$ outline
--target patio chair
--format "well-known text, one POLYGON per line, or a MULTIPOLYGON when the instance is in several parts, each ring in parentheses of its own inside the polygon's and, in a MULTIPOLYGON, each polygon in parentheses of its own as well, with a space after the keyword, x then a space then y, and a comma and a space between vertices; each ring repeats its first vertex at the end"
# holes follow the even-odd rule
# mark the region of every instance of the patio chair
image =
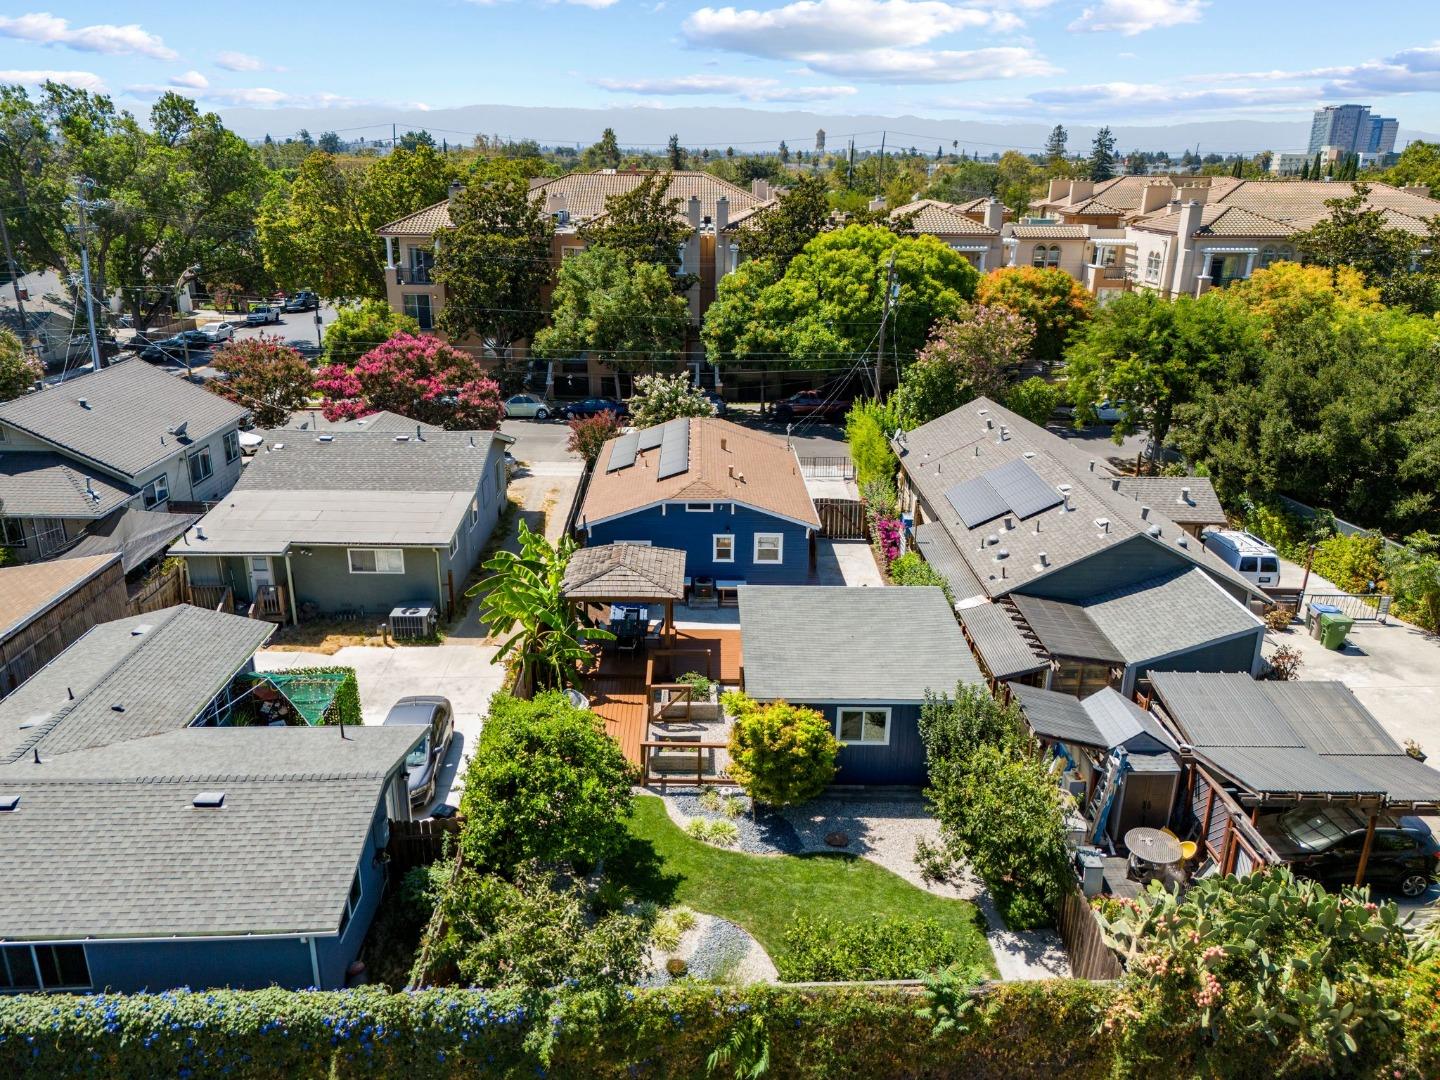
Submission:
POLYGON ((627 613, 623 621, 615 628, 616 648, 621 651, 632 652, 637 651, 644 639, 645 629, 639 619, 637 614, 627 613))

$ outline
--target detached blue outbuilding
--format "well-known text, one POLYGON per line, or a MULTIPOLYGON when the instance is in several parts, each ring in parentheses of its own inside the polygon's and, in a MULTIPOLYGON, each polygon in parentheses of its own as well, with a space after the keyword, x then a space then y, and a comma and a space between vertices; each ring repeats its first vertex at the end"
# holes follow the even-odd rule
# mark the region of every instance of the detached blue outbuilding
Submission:
POLYGON ((926 693, 953 694, 959 683, 981 686, 985 683, 942 589, 935 587, 783 587, 749 586, 739 589, 743 687, 752 698, 762 701, 784 700, 821 711, 842 744, 836 783, 846 785, 920 785, 926 781, 925 753, 917 728, 926 693))

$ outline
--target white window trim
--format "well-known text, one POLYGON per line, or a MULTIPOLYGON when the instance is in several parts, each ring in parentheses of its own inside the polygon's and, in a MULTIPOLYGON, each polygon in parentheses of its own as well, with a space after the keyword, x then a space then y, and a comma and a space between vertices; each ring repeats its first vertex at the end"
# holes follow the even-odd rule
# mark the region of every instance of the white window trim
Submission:
POLYGON ((149 509, 165 504, 169 500, 168 474, 163 473, 156 476, 142 488, 142 508, 149 509), (152 502, 146 497, 153 490, 154 497, 152 502), (160 494, 162 487, 164 494, 160 494))
POLYGON ((186 456, 190 479, 192 484, 198 484, 206 482, 214 476, 213 459, 209 446, 203 446, 186 456), (195 477, 194 462, 203 460, 209 469, 203 476, 195 477))
POLYGON ((449 556, 452 560, 457 555, 459 547, 459 533, 458 532, 452 536, 449 546, 449 556))
POLYGON ((696 512, 709 513, 714 512, 714 502, 688 502, 684 504, 687 512, 696 512))
MULTIPOLYGON (((36 975, 38 990, 11 988, 0 990, 0 996, 14 994, 42 992, 86 991, 94 989, 94 977, 89 963, 88 949, 83 942, 68 942, 38 943, 10 942, 4 944, 3 948, 17 951, 23 948, 29 949, 31 962, 36 975), (82 985, 60 984, 53 986, 45 985, 38 961, 37 948, 76 947, 81 949, 90 982, 82 985)), ((0 963, 4 963, 3 957, 0 957, 0 963)))
POLYGON ((752 562, 756 565, 770 566, 775 565, 783 565, 784 559, 784 533, 755 533, 752 554, 752 562), (773 540, 777 542, 777 556, 774 560, 760 558, 761 540, 773 540))
POLYGON ((353 921, 354 914, 364 900, 364 884, 362 874, 357 870, 352 881, 351 889, 347 896, 343 912, 339 937, 343 938, 353 921), (357 887, 359 892, 359 896, 355 895, 357 887))
POLYGON ((241 457, 240 443, 238 430, 226 431, 222 439, 225 461, 227 465, 233 463, 241 457))
POLYGON ((835 737, 847 746, 858 746, 877 747, 889 745, 892 726, 892 708, 883 706, 842 706, 836 708, 834 724, 835 737), (885 740, 846 739, 841 737, 841 717, 846 713, 883 713, 885 717, 885 740))
POLYGON ((480 518, 479 503, 479 498, 472 498, 469 510, 469 526, 472 531, 478 524, 480 518))
POLYGON ((350 574, 371 575, 401 575, 405 574, 403 549, 395 548, 347 548, 347 561, 350 574), (356 569, 354 558, 355 552, 370 552, 375 554, 376 570, 356 569), (380 565, 380 552, 393 552, 399 558, 399 569, 382 569, 380 565))
POLYGON ((712 535, 712 561, 718 563, 728 563, 733 564, 735 560, 735 538, 733 533, 721 533, 712 535), (729 541, 730 553, 728 558, 721 557, 719 553, 719 542, 723 539, 729 541))

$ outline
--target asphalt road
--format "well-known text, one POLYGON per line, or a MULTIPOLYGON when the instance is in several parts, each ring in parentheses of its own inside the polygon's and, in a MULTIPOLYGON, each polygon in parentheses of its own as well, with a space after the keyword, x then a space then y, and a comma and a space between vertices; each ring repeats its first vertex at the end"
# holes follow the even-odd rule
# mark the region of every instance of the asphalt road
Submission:
MULTIPOLYGON (((243 316, 220 316, 223 320, 232 322, 236 327, 235 340, 242 340, 264 336, 277 337, 284 341, 303 341, 314 344, 318 339, 315 319, 318 313, 322 329, 336 318, 336 308, 323 304, 318 311, 283 314, 281 323, 250 327, 238 322, 243 316)), ((210 350, 203 350, 191 355, 189 369, 192 378, 204 380, 214 377, 214 370, 209 366, 210 350)), ((176 361, 164 366, 178 373, 186 369, 184 362, 176 361)), ((202 312, 197 319, 201 325, 215 321, 215 317, 202 312)))

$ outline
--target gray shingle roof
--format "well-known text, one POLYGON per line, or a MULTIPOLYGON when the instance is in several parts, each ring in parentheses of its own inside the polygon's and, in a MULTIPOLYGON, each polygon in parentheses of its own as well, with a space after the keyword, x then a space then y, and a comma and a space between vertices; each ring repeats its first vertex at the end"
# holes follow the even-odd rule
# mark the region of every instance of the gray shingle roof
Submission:
POLYGON ((377 431, 338 431, 325 433, 327 437, 272 431, 245 471, 235 491, 387 491, 474 492, 481 480, 489 448, 496 433, 487 431, 455 431, 427 432, 417 440, 412 422, 404 433, 377 431))
POLYGON ((1150 506, 1179 524, 1206 525, 1225 525, 1227 516, 1209 478, 1189 476, 1185 477, 1156 477, 1124 478, 1120 480, 1120 492, 1133 498, 1141 504, 1150 506))
POLYGON ((975 597, 985 595, 985 590, 942 526, 933 522, 924 522, 913 529, 915 545, 926 562, 945 578, 957 603, 975 597))
POLYGON ((96 463, 131 478, 189 446, 239 422, 249 411, 224 398, 135 358, 96 371, 75 377, 34 394, 0 404, 0 421, 14 426, 70 454, 96 463), (186 425, 186 439, 178 439, 172 432, 182 424, 186 425))
POLYGON ((685 555, 683 550, 622 543, 580 549, 572 553, 561 587, 565 597, 572 600, 655 599, 684 599, 685 555))
POLYGON ((1440 773, 1410 758, 1341 682, 1258 682, 1241 675, 1156 672, 1150 675, 1159 699, 1182 739, 1194 747, 1196 755, 1252 791, 1282 794, 1319 795, 1384 794, 1390 803, 1440 803, 1440 773))
POLYGON ((0 452, 0 512, 9 517, 53 517, 77 519, 92 519, 104 517, 135 496, 136 490, 58 452, 0 452))
POLYGON ((1110 471, 1102 459, 983 397, 905 434, 896 445, 903 471, 924 502, 926 523, 940 524, 985 591, 996 598, 1116 545, 1131 541, 1155 545, 1172 553, 1178 565, 1193 563, 1235 587, 1259 596, 1259 590, 1185 533, 1160 505, 1141 518, 1142 503, 1112 486, 1110 471), (1011 461, 1024 461, 1048 486, 1069 488, 1068 510, 1063 502, 1021 519, 1010 514, 1012 529, 1005 530, 1003 513, 972 528, 966 526, 946 498, 947 491, 1011 461), (1001 548, 1009 554, 1001 561, 994 557, 1001 548), (996 543, 982 545, 993 534, 996 543))
POLYGON ((937 587, 880 587, 742 586, 739 591, 743 671, 746 692, 760 700, 779 699, 815 703, 912 703, 922 701, 927 690, 950 694, 958 683, 978 684, 984 681, 942 591, 937 587))
POLYGON ((278 430, 274 437, 284 438, 283 432, 302 430, 318 432, 349 431, 378 431, 396 434, 413 434, 417 426, 427 432, 442 431, 441 427, 435 425, 420 423, 397 413, 382 410, 357 419, 330 421, 317 409, 303 409, 292 414, 288 423, 278 430))
POLYGON ((178 514, 161 511, 149 511, 131 506, 94 525, 76 544, 63 552, 60 558, 69 559, 116 552, 121 554, 124 571, 128 573, 165 549, 200 518, 200 514, 178 514))
POLYGON ((70 751, 105 745, 186 727, 251 657, 274 630, 270 624, 233 615, 182 605, 94 626, 0 703, 0 762, 11 762, 39 749, 42 760, 70 751))
POLYGON ((987 602, 960 609, 959 618, 990 673, 995 679, 1004 680, 1048 667, 1048 659, 1037 652, 1017 625, 1007 609, 999 605, 987 602))
POLYGON ((1258 639, 1263 633, 1263 624, 1200 569, 1190 568, 1091 598, 1084 606, 1087 616, 1127 662, 1138 663, 1196 648, 1206 644, 1251 632, 1258 639))

